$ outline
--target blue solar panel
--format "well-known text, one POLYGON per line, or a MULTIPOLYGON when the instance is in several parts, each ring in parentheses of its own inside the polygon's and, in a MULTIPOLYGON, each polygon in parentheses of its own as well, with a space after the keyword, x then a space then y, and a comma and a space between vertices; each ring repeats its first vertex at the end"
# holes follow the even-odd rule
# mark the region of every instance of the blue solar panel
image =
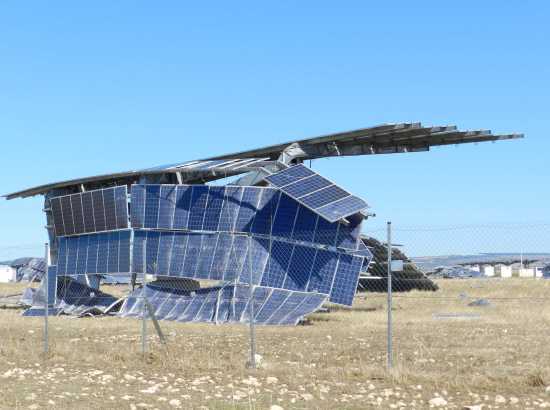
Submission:
POLYGON ((56 236, 61 236, 65 234, 65 230, 64 226, 62 210, 60 198, 50 198, 50 204, 52 212, 52 215, 54 223, 54 229, 56 236))
POLYGON ((127 186, 120 186, 115 188, 115 201, 116 223, 116 229, 123 229, 128 227, 128 209, 127 190, 127 186))
POLYGON ((66 274, 75 274, 76 270, 76 265, 78 250, 78 239, 72 238, 67 238, 67 261, 66 274))
POLYGON ((266 180, 275 186, 279 187, 283 187, 291 184, 299 180, 315 175, 315 173, 306 167, 301 165, 297 165, 287 169, 270 176, 266 177, 266 180))
POLYGON ((124 228, 128 228, 128 216, 126 192, 126 186, 92 191, 83 193, 73 194, 50 199, 55 236, 69 236, 124 228))
POLYGON ((132 185, 131 190, 131 221, 132 227, 137 228, 144 228, 145 203, 145 198, 146 194, 144 185, 132 185))
POLYGON ((283 286, 290 262, 294 245, 285 242, 273 241, 270 253, 271 257, 269 261, 262 279, 261 285, 269 287, 280 288, 283 286))
POLYGON ((232 281, 236 279, 242 272, 245 259, 249 244, 248 238, 244 236, 234 236, 233 242, 229 259, 224 272, 223 280, 228 281, 232 281))
MULTIPOLYGON (((125 273, 130 272, 130 245, 131 233, 129 230, 119 231, 119 267, 118 272, 125 273)), ((90 263, 90 250, 88 253, 88 263, 90 263)))
POLYGON ((322 177, 318 175, 311 176, 284 187, 285 192, 292 196, 296 198, 300 198, 327 187, 331 185, 331 182, 322 177))
POLYGON ((95 273, 128 273, 130 270, 129 264, 130 256, 130 231, 126 230, 95 234, 91 234, 72 237, 63 237, 59 239, 58 270, 58 275, 81 275, 95 273))
POLYGON ((362 225, 363 217, 357 214, 348 217, 349 224, 340 224, 337 235, 336 246, 342 248, 352 250, 357 250, 359 245, 359 239, 362 225))
POLYGON ((206 210, 203 229, 207 231, 217 231, 219 226, 223 203, 225 195, 225 187, 215 187, 211 186, 209 190, 208 200, 206 210))
POLYGON ((330 301, 334 303, 351 306, 356 293, 359 276, 363 262, 363 258, 356 256, 340 254, 339 262, 337 272, 335 277, 334 284, 330 297, 330 301))
POLYGON ((209 187, 204 185, 194 185, 192 189, 192 197, 191 202, 188 229, 191 230, 203 230, 203 227, 208 196, 209 187))
POLYGON ((288 297, 277 307, 272 315, 266 322, 266 324, 275 325, 279 324, 282 321, 298 307, 310 294, 298 292, 288 292, 288 297))
POLYGON ((158 224, 159 209, 160 199, 160 185, 145 185, 145 192, 146 193, 145 200, 145 205, 144 228, 157 228, 158 224))
POLYGON ((156 274, 159 275, 169 275, 169 268, 170 260, 173 250, 173 245, 174 237, 173 233, 169 232, 161 232, 160 235, 158 256, 156 274))
MULTIPOLYGON (((97 273, 98 248, 98 235, 89 235, 88 245, 87 258, 86 269, 87 273, 97 273)), ((129 253, 129 242, 127 246, 129 253)), ((125 271, 129 273, 129 269, 125 271)), ((129 235, 129 230, 128 233, 129 235)))
POLYGON ((212 280, 222 280, 227 268, 229 261, 231 253, 232 245, 234 236, 230 234, 222 233, 217 235, 216 246, 212 262, 210 276, 212 280))
POLYGON ((188 237, 186 234, 178 233, 174 233, 174 239, 173 243, 169 269, 169 276, 181 276, 183 269, 187 247, 187 243, 188 237))
POLYGON ((159 203, 159 211, 158 222, 157 227, 161 229, 171 229, 173 225, 173 220, 175 211, 176 199, 176 186, 172 185, 162 185, 161 187, 159 203))
POLYGON ((326 205, 342 199, 348 197, 349 195, 346 191, 335 185, 333 185, 313 193, 304 197, 300 198, 300 201, 310 208, 315 209, 319 208, 326 205))
POLYGON ((74 273, 78 275, 86 274, 87 270, 87 256, 88 240, 88 236, 84 235, 73 239, 77 242, 77 255, 76 268, 74 273))
POLYGON ((57 269, 59 274, 65 274, 67 271, 67 242, 66 238, 62 237, 61 236, 58 240, 58 248, 57 265, 57 269))
POLYGON ((287 238, 291 238, 295 223, 298 210, 300 206, 297 202, 282 192, 276 213, 272 231, 272 235, 276 237, 287 238))
POLYGON ((134 230, 134 235, 132 251, 132 272, 138 273, 142 273, 145 271, 146 237, 146 231, 134 230))
POLYGON ((96 232, 101 231, 105 231, 106 227, 105 210, 103 200, 103 194, 102 190, 92 191, 92 202, 94 219, 95 229, 96 232))
POLYGON ((108 263, 107 271, 101 273, 114 273, 119 272, 118 267, 119 253, 118 255, 119 249, 119 232, 112 232, 106 235, 108 235, 109 246, 108 263))
POLYGON ((325 206, 315 210, 321 216, 328 220, 338 220, 357 213, 367 208, 367 204, 361 199, 353 196, 350 196, 339 201, 325 206))
POLYGON ((156 318, 160 320, 175 320, 183 322, 214 322, 218 323, 237 322, 248 322, 250 317, 250 303, 254 303, 255 321, 258 325, 296 324, 303 316, 313 312, 319 308, 326 299, 326 295, 311 294, 261 287, 254 287, 252 301, 250 297, 250 288, 247 286, 226 284, 222 287, 206 288, 191 292, 175 288, 166 287, 153 283, 148 285, 143 289, 138 289, 131 293, 120 310, 119 315, 123 317, 141 317, 143 310, 143 296, 147 297, 154 310, 156 318))
POLYGON ((115 199, 115 195, 114 188, 103 189, 103 199, 105 218, 105 230, 112 230, 117 228, 116 216, 115 199))
POLYGON ((317 215, 310 210, 300 205, 299 210, 294 226, 292 237, 293 240, 307 242, 313 242, 318 218, 317 215))
POLYGON ((84 192, 81 197, 82 201, 84 224, 84 232, 89 233, 95 232, 94 210, 93 207, 92 192, 84 192))
POLYGON ((216 243, 217 235, 211 234, 205 234, 202 239, 200 252, 199 257, 199 261, 195 277, 199 279, 210 279, 212 263, 216 247, 216 243))
POLYGON ((275 215, 280 196, 280 192, 276 190, 267 188, 262 190, 262 193, 253 222, 251 232, 256 234, 265 235, 270 235, 273 223, 274 223, 275 215))
POLYGON ((309 281, 313 264, 312 261, 315 259, 316 249, 309 247, 295 245, 291 261, 283 287, 286 289, 300 291, 305 291, 309 281))
POLYGON ((69 196, 65 196, 60 198, 62 211, 63 215, 63 224, 65 231, 64 230, 65 235, 72 235, 75 233, 74 228, 73 216, 72 212, 71 201, 69 196))
POLYGON ((191 234, 188 238, 187 249, 185 257, 184 264, 182 272, 182 276, 188 278, 195 278, 196 273, 198 264, 202 240, 202 235, 196 234, 191 234))
POLYGON ((324 294, 329 294, 331 291, 338 260, 338 254, 334 252, 326 250, 318 250, 313 263, 312 274, 309 281, 307 289, 308 292, 314 292, 324 294))
POLYGON ((256 212, 260 197, 261 189, 257 188, 249 187, 245 187, 240 206, 235 227, 235 232, 251 232, 251 229, 256 212))
POLYGON ((314 312, 319 309, 326 300, 326 296, 318 294, 308 294, 304 301, 293 311, 284 318, 278 323, 281 325, 295 325, 306 315, 314 312))
POLYGON ((367 204, 359 198, 353 196, 346 191, 317 174, 302 165, 298 165, 266 177, 267 181, 301 203, 313 210, 318 214, 330 222, 334 222, 367 208, 367 204))
POLYGON ((245 283, 252 283, 256 285, 260 284, 263 272, 268 261, 270 244, 268 239, 254 238, 249 238, 247 252, 240 277, 240 282, 245 283))
POLYGON ((187 229, 188 225, 189 217, 189 212, 191 204, 192 194, 192 186, 178 186, 176 190, 176 205, 174 213, 173 229, 187 229))
POLYGON ((80 234, 84 233, 84 218, 82 206, 81 195, 72 195, 69 197, 71 202, 71 209, 73 217, 74 227, 74 234, 80 234))
POLYGON ((224 201, 221 213, 218 229, 224 232, 234 232, 238 213, 241 201, 245 189, 238 187, 226 187, 224 201))
POLYGON ((206 296, 204 302, 199 311, 193 321, 202 322, 212 322, 214 317, 217 304, 218 300, 218 289, 212 289, 206 296))
POLYGON ((145 251, 146 249, 145 258, 145 273, 152 274, 156 274, 158 267, 158 260, 160 237, 160 233, 156 231, 148 231, 146 237, 146 242, 145 251))

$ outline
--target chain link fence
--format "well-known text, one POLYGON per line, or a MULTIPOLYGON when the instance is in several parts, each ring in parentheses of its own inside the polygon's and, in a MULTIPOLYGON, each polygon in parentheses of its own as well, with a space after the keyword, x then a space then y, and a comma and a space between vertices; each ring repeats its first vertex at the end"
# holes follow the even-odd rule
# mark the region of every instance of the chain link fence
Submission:
MULTIPOLYGON (((547 343, 550 330, 550 224, 525 224, 441 227, 391 227, 391 239, 387 227, 364 231, 363 242, 373 253, 372 263, 363 269, 352 309, 328 303, 295 326, 263 326, 267 323, 254 323, 265 304, 260 286, 254 285, 253 258, 225 255, 223 264, 242 264, 240 281, 185 279, 157 275, 159 267, 144 260, 145 272, 134 276, 77 274, 57 278, 57 304, 48 306, 49 317, 29 318, 27 323, 10 311, 11 322, 5 327, 11 335, 0 342, 0 348, 7 356, 19 346, 28 350, 28 361, 36 361, 45 349, 48 357, 67 366, 81 363, 89 371, 109 372, 129 385, 126 396, 147 398, 149 387, 157 397, 174 397, 174 406, 186 403, 213 405, 305 407, 327 408, 373 406, 386 408, 401 401, 409 405, 415 400, 419 408, 429 407, 431 400, 472 404, 494 403, 495 395, 486 400, 483 393, 499 390, 507 404, 526 407, 521 395, 538 394, 550 383, 550 350, 547 343), (180 389, 170 396, 166 388, 138 382, 145 369, 154 369, 162 377, 173 378, 170 389, 180 389), (376 390, 394 388, 397 382, 404 391, 372 395, 376 390), (25 341, 16 342, 22 322, 25 327, 25 341), (58 314, 62 312, 81 317, 78 321, 58 314)), ((43 282, 35 300, 45 300, 51 285, 43 282)), ((247 237, 243 235, 243 246, 249 246, 247 237)), ((4 286, 1 293, 6 296, 10 289, 4 286)), ((113 393, 118 401, 125 395, 113 393)))

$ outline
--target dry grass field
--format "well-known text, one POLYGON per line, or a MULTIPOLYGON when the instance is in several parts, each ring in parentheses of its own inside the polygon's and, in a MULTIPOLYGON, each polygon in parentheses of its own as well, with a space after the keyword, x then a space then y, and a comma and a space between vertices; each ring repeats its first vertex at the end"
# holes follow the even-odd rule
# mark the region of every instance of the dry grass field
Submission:
MULTIPOLYGON (((311 316, 311 325, 292 328, 257 328, 258 352, 263 358, 260 369, 248 370, 245 365, 248 353, 248 329, 244 326, 219 326, 160 322, 169 340, 167 347, 160 345, 155 336, 150 335, 150 351, 144 358, 140 352, 140 321, 115 318, 76 319, 65 317, 50 318, 51 354, 42 355, 42 319, 22 318, 18 309, 0 309, 0 409, 147 409, 205 408, 214 409, 261 409, 279 406, 284 409, 452 408, 479 405, 484 409, 531 409, 550 407, 550 280, 503 280, 439 281, 441 291, 434 293, 414 292, 396 297, 394 303, 396 369, 391 375, 385 371, 386 327, 385 296, 362 294, 357 297, 356 306, 350 310, 341 309, 311 316), (469 302, 481 297, 490 300, 491 306, 468 307, 469 302)), ((18 291, 10 286, 1 286, 0 296, 18 291)))

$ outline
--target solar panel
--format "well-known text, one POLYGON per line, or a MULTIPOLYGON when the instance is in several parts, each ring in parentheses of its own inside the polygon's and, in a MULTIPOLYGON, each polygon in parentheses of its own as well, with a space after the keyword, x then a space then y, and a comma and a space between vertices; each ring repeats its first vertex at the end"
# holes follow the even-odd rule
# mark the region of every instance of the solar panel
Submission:
POLYGON ((334 282, 330 296, 330 301, 333 303, 351 306, 356 293, 360 272, 362 267, 363 259, 362 257, 355 256, 344 254, 340 254, 338 266, 334 282))
POLYGON ((59 238, 59 248, 57 264, 57 274, 62 276, 65 275, 79 275, 99 273, 109 274, 107 273, 130 273, 130 236, 131 234, 129 230, 122 231, 117 231, 59 238))
POLYGON ((91 191, 83 193, 73 194, 50 199, 55 236, 69 236, 128 228, 127 186, 120 187, 112 188, 91 191))
POLYGON ((132 189, 132 227, 137 228, 143 227, 153 229, 188 230, 214 232, 250 233, 267 237, 283 238, 301 242, 310 242, 347 249, 356 250, 362 221, 362 217, 353 215, 349 217, 350 224, 345 225, 338 222, 329 222, 319 217, 316 213, 274 188, 244 187, 231 187, 172 185, 134 185, 132 189))
POLYGON ((365 209, 369 206, 362 200, 352 195, 345 190, 334 184, 303 165, 297 165, 266 177, 267 181, 297 201, 306 206, 325 219, 330 222, 335 222, 365 209))
POLYGON ((143 313, 143 298, 146 297, 153 308, 157 319, 184 322, 233 323, 246 322, 250 320, 250 302, 254 303, 255 323, 259 325, 294 325, 306 315, 315 311, 326 301, 326 295, 314 294, 262 287, 254 287, 252 299, 250 297, 250 287, 242 285, 227 284, 221 287, 202 288, 196 291, 189 291, 163 285, 154 282, 148 284, 143 288, 134 290, 125 301, 118 314, 123 317, 140 317, 143 313))

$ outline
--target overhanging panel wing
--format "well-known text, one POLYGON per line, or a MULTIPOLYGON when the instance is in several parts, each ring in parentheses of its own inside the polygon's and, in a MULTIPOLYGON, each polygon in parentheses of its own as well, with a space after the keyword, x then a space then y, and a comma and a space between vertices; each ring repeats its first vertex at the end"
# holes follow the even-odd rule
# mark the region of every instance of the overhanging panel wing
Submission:
POLYGON ((311 210, 326 220, 332 223, 352 215, 360 212, 368 207, 367 203, 361 199, 355 196, 311 170, 303 165, 297 165, 266 177, 266 180, 272 185, 276 187, 286 194, 311 210))

